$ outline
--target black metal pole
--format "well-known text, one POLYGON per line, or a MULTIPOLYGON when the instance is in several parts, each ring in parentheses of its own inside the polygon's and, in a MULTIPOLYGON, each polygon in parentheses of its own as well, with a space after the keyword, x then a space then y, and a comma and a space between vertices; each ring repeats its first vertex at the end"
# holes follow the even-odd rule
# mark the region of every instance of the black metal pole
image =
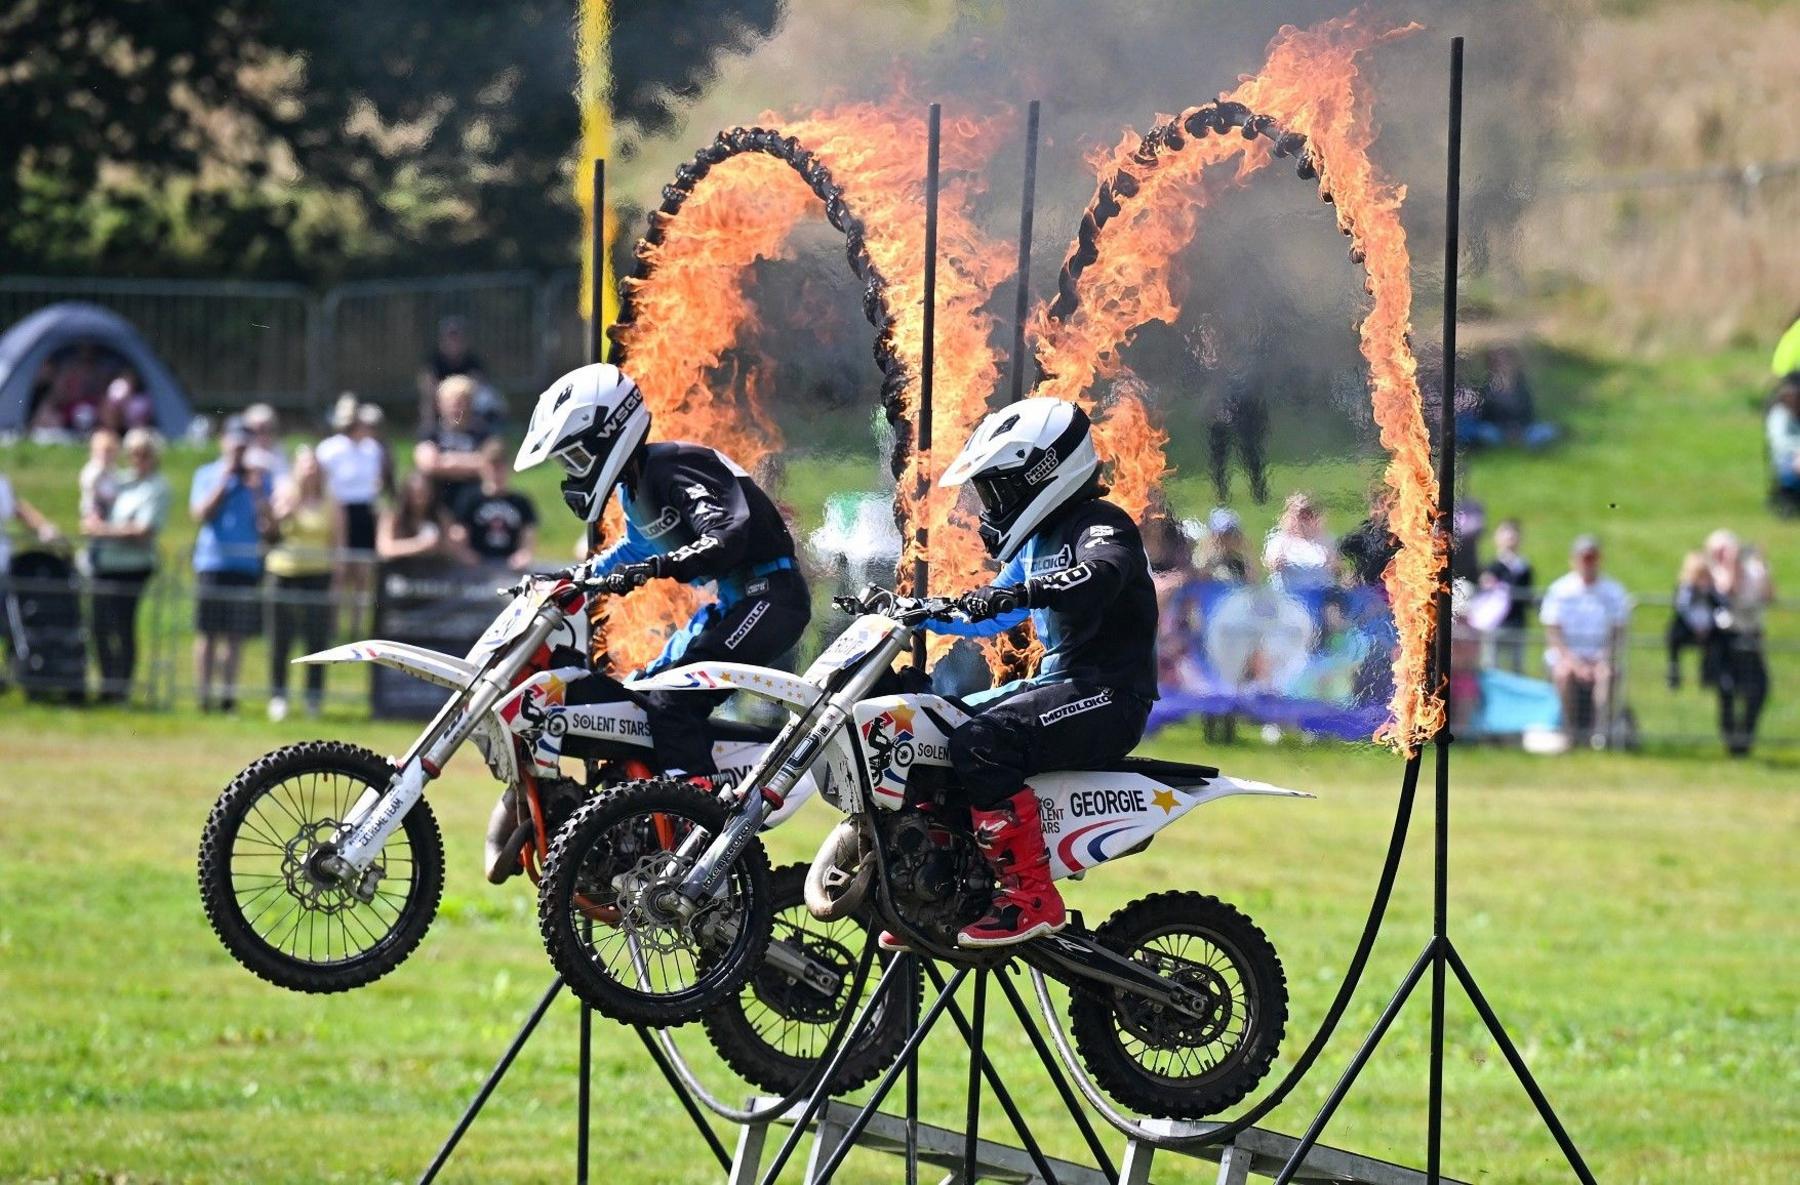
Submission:
MULTIPOLYGON (((579 1001, 578 1076, 578 1110, 576 1176, 577 1185, 587 1185, 589 1179, 591 1095, 592 1011, 586 1001, 579 1001)), ((592 938, 592 919, 583 919, 584 938, 591 944, 592 938)))
POLYGON ((976 971, 972 1019, 967 1037, 970 1056, 968 1077, 964 1151, 963 1181, 976 1182, 979 1176, 978 1150, 984 1038, 985 1034, 986 992, 989 970, 984 967, 976 971))
MULTIPOLYGON (((905 1111, 905 1185, 918 1185, 918 1147, 919 1107, 917 1058, 908 1061, 906 1066, 904 1095, 905 1111)), ((918 1029, 920 1017, 919 1010, 921 988, 918 958, 910 959, 906 983, 906 1024, 909 1032, 918 1029)))
POLYGON ((1106 1177, 1117 1180, 1119 1174, 1086 1113, 1061 1069, 1056 1056, 1039 1030, 1011 977, 1009 967, 1002 965, 996 977, 1021 1027, 1025 1032, 1095 1161, 1106 1177))
POLYGON ((559 975, 552 982, 476 1094, 431 1163, 419 1179, 419 1185, 431 1185, 502 1079, 565 984, 559 975))
MULTIPOLYGON (((606 257, 604 158, 593 160, 590 301, 586 361, 591 364, 600 362, 604 356, 604 303, 606 257)), ((582 1000, 579 1019, 577 1185, 587 1185, 590 1141, 592 1009, 582 1000)), ((590 660, 595 657, 592 642, 603 639, 605 618, 602 614, 590 610, 590 660)), ((600 541, 598 523, 589 523, 586 534, 586 554, 591 557, 597 552, 600 541)), ((590 763, 587 780, 592 784, 597 773, 590 763)))
MULTIPOLYGON (((776 1154, 774 1160, 761 1179, 761 1185, 774 1185, 793 1152, 804 1137, 806 1126, 814 1120, 830 1095, 832 1083, 850 1053, 869 1030, 873 1019, 905 969, 900 966, 905 956, 890 963, 853 1026, 843 1037, 838 1047, 819 1076, 817 1084, 776 1154)), ((883 1082, 890 1088, 902 1064, 898 1059, 883 1082)), ((865 1118, 861 1127, 852 1124, 852 1132, 845 1137, 845 1144, 851 1143, 867 1122, 865 1118)), ((903 1046, 902 1059, 907 1055, 903 1046)), ((814 1180, 824 1181, 824 1175, 814 1180)), ((876 1096, 885 1095, 885 1089, 876 1096)))
MULTIPOLYGON (((915 446, 916 455, 921 459, 919 487, 916 491, 917 504, 922 511, 934 480, 928 460, 932 445, 932 402, 935 346, 935 300, 938 218, 941 105, 934 103, 929 106, 925 207, 923 278, 923 336, 921 352, 915 446)), ((913 572, 913 595, 926 596, 929 576, 928 546, 930 530, 925 522, 914 523, 919 549, 913 572)), ((915 668, 924 672, 926 660, 926 641, 924 630, 914 634, 912 655, 915 668)))
POLYGON ((593 163, 592 200, 593 216, 591 234, 592 265, 589 291, 591 314, 588 321, 587 363, 603 362, 605 356, 604 309, 605 273, 608 259, 605 224, 605 212, 604 158, 596 158, 593 163))
MULTIPOLYGON (((1438 469, 1440 523, 1446 550, 1435 603, 1435 686, 1447 699, 1452 667, 1452 606, 1450 588, 1450 560, 1454 545, 1456 340, 1460 219, 1460 167, 1463 89, 1463 37, 1451 39, 1445 203, 1446 207, 1442 347, 1443 358, 1438 469)), ((1451 737, 1447 715, 1435 739, 1434 884, 1428 1116, 1427 1185, 1438 1185, 1441 1167, 1445 993, 1448 913, 1449 761, 1451 737)))
POLYGON ((1384 1009, 1376 1024, 1355 1054, 1337 1083, 1313 1119, 1274 1181, 1274 1185, 1288 1185, 1316 1144, 1328 1123, 1423 975, 1426 968, 1438 955, 1438 942, 1434 939, 1427 943, 1384 1009))
POLYGON ((1478 986, 1475 979, 1453 946, 1445 940, 1446 956, 1462 987, 1538 1112, 1540 1117, 1555 1139, 1578 1178, 1585 1185, 1596 1185, 1595 1178, 1520 1054, 1478 986))
MULTIPOLYGON (((827 1185, 849 1154, 899 1077, 905 1065, 916 1060, 920 1046, 952 1000, 956 991, 968 973, 968 968, 959 968, 942 990, 904 1043, 895 1061, 884 1073, 867 1102, 847 1127, 837 1146, 812 1180, 811 1185, 827 1185)), ((774 1185, 779 1165, 762 1179, 761 1185, 774 1185)), ((796 1131, 811 1118, 804 1116, 796 1131)))
POLYGON ((1011 356, 1010 401, 1017 401, 1022 397, 1025 365, 1025 324, 1028 308, 1030 259, 1032 244, 1039 131, 1040 102, 1034 99, 1028 104, 1025 159, 1018 248, 1014 329, 1011 356))
POLYGON ((682 1084, 674 1069, 648 1029, 641 1026, 633 1026, 641 1041, 693 1123, 702 1135, 721 1167, 729 1171, 731 1164, 731 1157, 688 1091, 682 1084))

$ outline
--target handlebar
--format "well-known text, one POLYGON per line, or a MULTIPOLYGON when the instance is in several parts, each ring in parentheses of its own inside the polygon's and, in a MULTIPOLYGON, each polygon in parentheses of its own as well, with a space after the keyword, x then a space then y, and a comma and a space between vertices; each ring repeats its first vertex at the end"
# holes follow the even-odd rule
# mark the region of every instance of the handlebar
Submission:
POLYGON ((947 619, 953 614, 965 621, 975 621, 959 608, 957 599, 942 597, 913 598, 903 596, 875 585, 868 585, 858 595, 833 597, 833 605, 841 611, 854 614, 877 613, 888 616, 907 626, 916 627, 933 618, 947 619))

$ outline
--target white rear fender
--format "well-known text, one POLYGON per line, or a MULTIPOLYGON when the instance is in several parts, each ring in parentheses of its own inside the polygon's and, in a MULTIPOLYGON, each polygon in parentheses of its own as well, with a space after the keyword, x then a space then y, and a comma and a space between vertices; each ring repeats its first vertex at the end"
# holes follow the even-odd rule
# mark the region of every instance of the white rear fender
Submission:
POLYGON ((823 695, 820 686, 786 672, 754 665, 722 662, 703 662, 666 670, 655 675, 629 681, 626 686, 635 691, 717 691, 736 690, 773 700, 797 711, 805 711, 823 695))
POLYGON ((293 660, 295 664, 334 664, 359 662, 372 663, 398 670, 435 685, 460 690, 474 680, 478 668, 464 659, 410 644, 381 640, 366 640, 347 644, 303 656, 293 660))
POLYGON ((1199 805, 1237 794, 1309 799, 1313 795, 1222 774, 1209 778, 1204 785, 1172 787, 1140 773, 1116 771, 1070 771, 1035 775, 1028 781, 1039 802, 1043 830, 1050 855, 1053 878, 1065 877, 1138 850, 1156 833, 1199 805))

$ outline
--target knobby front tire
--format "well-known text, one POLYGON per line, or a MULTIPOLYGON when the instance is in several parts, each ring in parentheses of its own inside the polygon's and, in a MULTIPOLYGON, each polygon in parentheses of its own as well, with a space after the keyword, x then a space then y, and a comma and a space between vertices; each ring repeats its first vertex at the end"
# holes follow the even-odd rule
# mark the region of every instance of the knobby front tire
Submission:
POLYGON ((329 837, 366 788, 384 789, 394 774, 392 764, 372 751, 337 741, 309 741, 280 748, 255 761, 234 778, 213 807, 204 830, 198 857, 199 889, 208 920, 227 951, 248 970, 276 986, 308 993, 342 992, 373 982, 397 967, 417 947, 435 916, 443 888, 444 860, 439 828, 425 800, 416 802, 375 859, 384 872, 371 901, 362 903, 348 889, 322 884, 307 875, 306 857, 329 837))
POLYGON ((654 914, 623 886, 630 879, 651 879, 696 827, 716 837, 726 824, 727 812, 715 796, 679 779, 658 778, 625 783, 588 801, 562 826, 549 850, 539 891, 539 927, 551 962, 576 995, 605 1016, 624 1023, 662 1028, 689 1023, 737 990, 761 962, 771 935, 769 864, 760 840, 752 839, 727 870, 721 895, 691 919, 654 914), (695 927, 699 918, 707 918, 705 931, 695 927))

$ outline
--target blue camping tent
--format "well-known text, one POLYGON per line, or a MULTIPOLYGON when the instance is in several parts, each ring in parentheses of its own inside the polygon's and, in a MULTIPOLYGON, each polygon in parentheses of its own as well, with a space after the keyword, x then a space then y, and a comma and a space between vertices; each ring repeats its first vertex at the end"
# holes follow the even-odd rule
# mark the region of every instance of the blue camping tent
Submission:
POLYGON ((0 433, 25 431, 30 421, 33 382, 45 360, 64 347, 88 342, 119 354, 133 368, 153 402, 155 427, 168 438, 185 434, 194 415, 188 399, 178 380, 128 321, 102 306, 78 302, 64 302, 41 308, 0 334, 0 433))

